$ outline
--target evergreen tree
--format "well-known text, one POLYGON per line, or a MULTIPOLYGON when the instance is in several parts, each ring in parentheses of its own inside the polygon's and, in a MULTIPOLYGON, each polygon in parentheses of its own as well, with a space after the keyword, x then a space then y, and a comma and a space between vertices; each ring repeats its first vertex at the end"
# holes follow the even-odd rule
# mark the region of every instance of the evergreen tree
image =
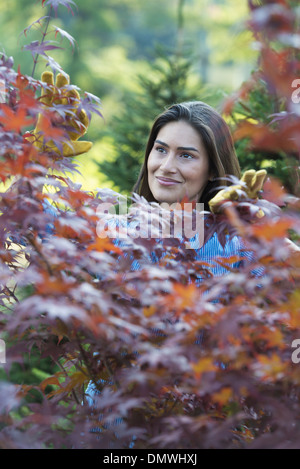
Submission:
POLYGON ((211 100, 198 78, 191 84, 192 69, 194 62, 191 56, 184 57, 175 53, 169 54, 157 48, 151 76, 138 76, 139 91, 128 93, 125 99, 123 112, 113 118, 108 132, 115 142, 115 151, 116 155, 114 160, 97 163, 101 172, 118 187, 121 192, 130 193, 138 175, 143 159, 147 136, 155 117, 166 108, 175 103, 192 100, 211 100))
MULTIPOLYGON (((263 168, 267 170, 269 175, 274 176, 279 179, 290 193, 297 193, 298 179, 299 175, 298 170, 297 154, 293 153, 288 153, 279 149, 277 150, 272 150, 253 148, 250 137, 240 138, 235 141, 235 146, 237 154, 242 170, 253 169, 259 170, 263 168)), ((261 77, 256 79, 252 87, 247 94, 246 98, 239 99, 236 103, 231 114, 234 121, 232 128, 233 133, 238 124, 244 122, 256 122, 260 124, 269 126, 270 129, 277 130, 277 122, 280 116, 284 116, 287 108, 287 103, 272 91, 264 79, 261 77)))

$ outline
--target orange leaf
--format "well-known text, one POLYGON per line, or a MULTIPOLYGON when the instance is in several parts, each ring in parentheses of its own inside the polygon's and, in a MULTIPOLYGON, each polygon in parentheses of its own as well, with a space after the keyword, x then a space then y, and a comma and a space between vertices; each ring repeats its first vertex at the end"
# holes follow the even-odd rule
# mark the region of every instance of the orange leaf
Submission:
POLYGON ((152 305, 148 307, 144 307, 143 312, 144 316, 147 317, 151 317, 154 313, 155 315, 156 310, 155 306, 152 305))
POLYGON ((43 114, 40 120, 39 130, 41 130, 43 134, 47 139, 47 140, 52 139, 57 141, 58 140, 62 138, 65 134, 63 130, 59 127, 52 126, 52 122, 49 116, 45 114, 43 114))
POLYGON ((197 378, 200 378, 203 373, 205 373, 215 371, 218 369, 216 365, 215 364, 213 359, 208 357, 207 357, 200 359, 197 363, 192 365, 192 367, 194 371, 197 378))
POLYGON ((284 238, 288 237, 288 231, 293 225, 293 220, 282 219, 275 221, 268 221, 264 223, 251 226, 251 230, 253 235, 259 238, 265 239, 266 241, 270 241, 275 238, 284 238))
POLYGON ((34 390, 34 386, 30 385, 21 385, 21 386, 18 393, 18 397, 23 398, 27 396, 28 392, 32 390, 33 388, 34 390))
POLYGON ((110 238, 109 237, 105 237, 103 238, 97 237, 95 242, 92 244, 88 246, 87 250, 94 250, 102 252, 103 251, 111 251, 116 252, 116 253, 121 255, 123 252, 121 249, 114 245, 110 238))
POLYGON ((287 195, 281 182, 278 180, 272 177, 273 178, 268 178, 264 184, 263 191, 263 198, 267 200, 276 204, 281 205, 283 204, 285 200, 287 195))
POLYGON ((225 100, 222 106, 222 113, 226 115, 230 115, 233 112, 235 103, 241 100, 247 99, 248 94, 249 92, 253 87, 255 82, 254 78, 256 78, 254 74, 252 79, 251 79, 247 82, 243 83, 239 90, 235 93, 225 100))
POLYGON ((1 110, 4 115, 0 115, 0 122, 3 126, 6 131, 14 131, 20 133, 22 128, 34 123, 34 118, 26 119, 27 113, 24 108, 18 108, 15 113, 7 104, 2 104, 1 110))
POLYGON ((83 204, 91 199, 91 196, 87 193, 81 190, 74 190, 70 188, 67 191, 67 200, 74 208, 81 207, 83 204))
POLYGON ((288 324, 291 328, 296 329, 300 328, 300 316, 299 312, 300 298, 300 290, 298 289, 294 291, 293 291, 288 300, 281 306, 280 311, 284 313, 287 312, 288 316, 288 319, 286 320, 288 324))
POLYGON ((174 284, 174 293, 167 295, 163 298, 163 304, 167 306, 172 305, 174 309, 183 310, 186 308, 192 307, 195 303, 199 296, 199 291, 197 287, 194 283, 187 285, 183 285, 179 283, 174 284))
POLYGON ((253 367, 256 375, 263 381, 274 381, 281 378, 285 375, 287 370, 290 366, 290 363, 282 361, 280 357, 274 353, 270 356, 262 354, 257 355, 257 361, 253 367))
POLYGON ((213 394, 212 396, 213 400, 221 405, 223 405, 227 404, 230 399, 231 397, 232 399, 233 392, 231 388, 229 387, 225 387, 220 390, 220 391, 213 394))
POLYGON ((56 295, 60 293, 64 294, 67 293, 68 289, 72 288, 73 284, 69 284, 65 282, 62 282, 61 279, 55 277, 51 278, 48 274, 49 273, 44 272, 43 275, 43 279, 39 282, 36 283, 36 290, 38 294, 43 295, 56 295))
POLYGON ((60 387, 61 387, 61 385, 58 379, 57 375, 53 375, 55 376, 51 376, 45 379, 40 383, 40 387, 44 393, 46 387, 49 385, 54 385, 60 387))
POLYGON ((284 338, 282 333, 278 327, 263 327, 261 332, 260 334, 260 338, 266 341, 267 346, 273 348, 271 347, 283 348, 284 346, 284 338))
POLYGON ((266 125, 259 123, 255 123, 247 121, 243 121, 238 126, 234 132, 233 135, 235 141, 246 138, 251 138, 251 148, 254 148, 267 151, 277 151, 294 152, 298 150, 297 145, 296 138, 299 133, 299 122, 292 122, 286 125, 282 124, 279 129, 275 131, 266 125))
POLYGON ((71 392, 74 388, 83 384, 87 381, 89 380, 88 375, 85 373, 81 371, 77 371, 72 374, 68 383, 63 385, 62 390, 62 391, 67 392, 71 392))

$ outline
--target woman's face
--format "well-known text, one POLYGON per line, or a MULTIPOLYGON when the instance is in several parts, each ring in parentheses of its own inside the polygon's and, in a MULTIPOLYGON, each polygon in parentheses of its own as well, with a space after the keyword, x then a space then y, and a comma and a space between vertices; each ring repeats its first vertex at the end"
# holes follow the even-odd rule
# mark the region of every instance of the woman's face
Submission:
POLYGON ((148 174, 148 183, 151 191, 155 199, 160 203, 165 202, 169 204, 179 202, 187 196, 189 201, 197 201, 208 181, 209 177, 209 160, 200 135, 190 124, 184 121, 177 121, 166 124, 159 132, 149 155, 147 164, 148 174))

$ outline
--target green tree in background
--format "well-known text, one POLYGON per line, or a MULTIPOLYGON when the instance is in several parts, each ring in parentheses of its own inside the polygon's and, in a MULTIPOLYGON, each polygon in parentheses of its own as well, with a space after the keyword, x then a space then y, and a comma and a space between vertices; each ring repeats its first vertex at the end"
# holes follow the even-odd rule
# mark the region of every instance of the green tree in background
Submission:
POLYGON ((299 195, 299 152, 296 146, 299 130, 296 125, 293 131, 294 120, 299 113, 298 102, 293 101, 293 82, 299 75, 299 67, 300 53, 294 36, 288 39, 287 30, 299 31, 298 1, 289 0, 280 6, 267 1, 263 2, 263 6, 260 11, 253 3, 253 16, 251 24, 260 52, 257 65, 247 81, 243 83, 237 94, 238 98, 231 109, 232 101, 225 105, 232 120, 232 129, 235 136, 235 145, 240 164, 244 170, 252 168, 256 169, 265 168, 270 176, 274 176, 281 181, 289 193, 299 195), (272 139, 281 129, 285 129, 280 140, 272 139), (277 35, 273 34, 277 27, 281 33, 277 35))
MULTIPOLYGON (((279 149, 277 150, 258 149, 251 146, 251 141, 249 137, 244 137, 236 139, 235 146, 237 154, 241 167, 245 170, 252 168, 258 170, 262 168, 266 169, 269 175, 273 175, 283 183, 286 188, 290 193, 294 193, 298 184, 296 167, 297 169, 297 155, 291 152, 287 152, 279 149)), ((231 115, 234 123, 232 127, 233 131, 239 123, 247 121, 260 123, 275 129, 277 119, 284 115, 286 107, 286 103, 279 99, 269 90, 266 82, 261 78, 256 81, 255 85, 250 89, 246 99, 240 99, 236 104, 231 115)))
MULTIPOLYGON (((101 163, 115 158, 115 151, 110 153, 112 146, 114 150, 121 145, 122 134, 116 135, 116 122, 122 115, 128 121, 128 110, 135 107, 127 102, 138 99, 140 103, 144 88, 140 77, 155 76, 159 80, 159 73, 154 68, 164 60, 153 56, 156 43, 166 50, 172 50, 175 55, 187 44, 193 56, 192 79, 220 90, 219 96, 236 88, 249 74, 257 53, 250 49, 251 33, 242 25, 247 13, 247 0, 238 3, 234 0, 171 0, 144 2, 137 0, 78 0, 72 15, 61 1, 51 21, 49 32, 53 30, 54 25, 67 30, 76 41, 72 47, 66 38, 49 34, 47 40, 58 40, 62 48, 52 51, 51 55, 69 75, 73 84, 101 98, 104 119, 92 119, 87 138, 96 144, 89 153, 78 160, 79 169, 83 176, 75 179, 88 190, 105 185, 111 186, 111 181, 102 175, 96 162, 101 163)), ((13 56, 16 66, 20 65, 21 72, 31 74, 33 66, 29 51, 24 50, 24 45, 40 38, 40 23, 26 31, 26 37, 22 32, 28 25, 49 13, 47 2, 40 2, 24 0, 0 0, 1 11, 0 20, 0 48, 9 56, 13 56)), ((168 101, 167 96, 164 102, 149 108, 149 121, 153 119, 168 101)), ((39 78, 47 63, 40 57, 35 70, 35 78, 39 78)), ((198 87, 196 96, 185 89, 186 95, 195 98, 203 96, 198 87)), ((132 112, 130 119, 138 119, 132 112)), ((143 136, 142 143, 146 139, 147 131, 143 136)))
MULTIPOLYGON (((147 137, 154 119, 159 114, 165 109, 174 103, 195 100, 202 100, 209 101, 213 98, 208 96, 199 74, 195 73, 195 66, 197 59, 190 49, 186 45, 184 40, 185 18, 184 12, 185 0, 177 0, 177 29, 175 45, 170 52, 165 48, 157 46, 155 50, 155 59, 152 65, 151 72, 138 76, 138 91, 133 91, 126 94, 123 101, 124 110, 113 117, 108 133, 115 143, 115 157, 111 160, 105 160, 98 163, 101 173, 106 175, 107 179, 113 182, 121 192, 130 193, 134 184, 137 179, 142 161, 147 137)), ((214 92, 214 106, 217 102, 216 98, 218 93, 214 92)))
POLYGON ((202 98, 201 91, 202 86, 199 80, 191 84, 193 61, 189 58, 179 57, 175 54, 167 54, 161 50, 157 50, 157 56, 152 68, 151 76, 143 75, 138 76, 139 86, 139 91, 126 93, 124 105, 124 111, 112 119, 108 133, 115 143, 115 156, 111 162, 106 160, 98 164, 101 171, 123 192, 130 192, 137 178, 142 160, 147 136, 154 118, 167 107, 174 103, 202 98))

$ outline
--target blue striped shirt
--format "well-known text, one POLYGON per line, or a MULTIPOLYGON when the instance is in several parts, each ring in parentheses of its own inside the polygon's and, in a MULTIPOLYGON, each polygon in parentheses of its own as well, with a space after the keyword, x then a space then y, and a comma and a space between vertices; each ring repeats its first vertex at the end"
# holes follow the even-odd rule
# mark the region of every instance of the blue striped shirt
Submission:
MULTIPOLYGON (((189 249, 192 249, 195 261, 197 261, 210 264, 209 269, 213 276, 221 276, 229 273, 229 270, 215 261, 219 258, 228 259, 236 257, 240 259, 230 265, 231 268, 239 268, 245 262, 253 262, 253 253, 245 249, 245 245, 240 237, 236 236, 230 237, 229 235, 225 235, 226 241, 224 248, 219 240, 216 231, 201 247, 197 232, 189 241, 189 249)), ((118 217, 114 217, 108 221, 108 235, 112 238, 113 244, 121 248, 126 248, 126 256, 130 250, 130 246, 133 246, 130 240, 131 232, 133 237, 136 235, 135 228, 137 224, 128 222, 118 217), (128 229, 126 238, 122 237, 117 237, 118 230, 120 226, 128 229)), ((131 255, 132 262, 131 267, 131 271, 136 271, 141 270, 142 266, 140 261, 131 255)), ((158 263, 159 258, 152 252, 148 259, 149 262, 158 263)), ((167 255, 167 251, 160 252, 160 260, 167 255)), ((184 238, 178 237, 180 244, 184 245, 184 238)), ((204 278, 198 277, 195 283, 200 283, 204 278)), ((155 239, 157 244, 161 243, 161 239, 155 239)))

